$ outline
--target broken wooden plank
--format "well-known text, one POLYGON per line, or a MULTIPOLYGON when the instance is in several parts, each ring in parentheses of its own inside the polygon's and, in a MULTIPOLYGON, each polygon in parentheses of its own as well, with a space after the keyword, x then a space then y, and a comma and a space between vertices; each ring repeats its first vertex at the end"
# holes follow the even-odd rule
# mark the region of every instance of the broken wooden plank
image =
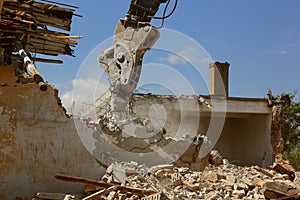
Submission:
POLYGON ((40 62, 52 64, 63 64, 63 61, 61 60, 50 59, 40 58, 33 58, 33 61, 36 62, 40 62))
POLYGON ((274 175, 264 169, 261 168, 257 166, 255 166, 254 169, 262 173, 271 178, 275 177, 274 176, 274 175))
POLYGON ((102 189, 103 188, 95 185, 93 185, 88 184, 84 186, 84 192, 87 194, 89 194, 93 192, 98 191, 102 189))
POLYGON ((65 43, 62 43, 54 41, 46 40, 31 38, 29 38, 28 41, 31 46, 42 45, 43 47, 43 44, 46 48, 50 46, 51 47, 64 48, 69 44, 65 43))
POLYGON ((6 5, 7 7, 16 9, 28 12, 29 13, 33 13, 33 12, 37 13, 41 13, 46 15, 49 14, 57 16, 67 16, 71 18, 72 17, 72 13, 76 10, 73 9, 65 8, 50 4, 35 1, 30 3, 29 3, 17 1, 6 1, 10 3, 7 3, 6 5), (67 15, 62 15, 65 14, 67 15))
POLYGON ((41 1, 49 3, 51 3, 59 5, 66 6, 72 8, 79 9, 79 7, 77 6, 73 6, 68 4, 56 2, 48 0, 41 0, 41 1))
POLYGON ((7 17, 6 16, 11 19, 17 20, 21 22, 27 24, 25 23, 34 24, 34 20, 32 15, 28 14, 24 13, 26 12, 21 12, 17 10, 14 10, 4 7, 2 12, 3 14, 2 18, 3 17, 7 17), (11 15, 16 16, 12 18, 11 15), (30 18, 30 22, 29 20, 30 18))
POLYGON ((32 35, 36 35, 42 37, 56 38, 56 36, 65 35, 67 35, 66 34, 53 31, 46 30, 48 31, 37 29, 39 30, 32 30, 26 29, 24 26, 12 25, 8 28, 12 28, 10 29, 6 29, 0 28, 1 33, 2 32, 9 33, 19 34, 32 35))
POLYGON ((0 0, 0 19, 1 17, 2 12, 4 1, 5 0, 0 0))
POLYGON ((119 199, 118 195, 120 194, 116 191, 112 191, 112 193, 111 191, 107 197, 107 200, 112 200, 119 199))
POLYGON ((37 52, 38 48, 39 49, 46 51, 51 51, 59 53, 63 53, 67 52, 68 45, 61 46, 57 46, 57 47, 54 45, 46 45, 38 43, 33 44, 29 45, 28 44, 27 49, 29 48, 34 49, 30 52, 37 52))
MULTIPOLYGON (((37 62, 42 62, 52 64, 63 64, 63 61, 61 60, 50 59, 42 58, 32 57, 32 61, 37 62)), ((15 60, 20 60, 18 61, 23 63, 23 61, 19 55, 12 55, 12 59, 15 60)))
POLYGON ((81 39, 84 37, 82 36, 56 36, 56 38, 61 39, 81 39))
POLYGON ((21 15, 31 19, 32 23, 36 23, 42 25, 47 25, 64 30, 70 31, 71 21, 74 10, 62 8, 57 7, 42 3, 34 2, 33 4, 19 3, 10 3, 5 5, 5 8, 9 11, 18 15, 21 15))
POLYGON ((88 200, 99 197, 103 197, 102 196, 107 194, 117 189, 117 186, 112 186, 106 189, 104 189, 93 194, 89 196, 82 199, 83 200, 88 200))
MULTIPOLYGON (((28 44, 31 44, 27 46, 30 47, 32 47, 36 49, 41 49, 50 50, 57 51, 55 50, 59 51, 63 50, 64 51, 67 47, 68 49, 68 44, 60 44, 58 43, 57 45, 53 45, 56 43, 48 44, 43 44, 39 42, 33 43, 33 42, 28 44)), ((33 40, 29 40, 30 43, 33 40)))
MULTIPOLYGON (((45 38, 54 39, 54 40, 64 42, 68 44, 77 45, 77 42, 74 40, 70 40, 69 38, 65 38, 62 36, 56 36, 48 34, 45 34, 44 36, 45 38)), ((75 37, 74 35, 73 37, 75 37)), ((80 37, 79 35, 78 37, 80 37)))
POLYGON ((38 193, 37 192, 36 197, 40 199, 55 200, 70 200, 75 199, 75 196, 67 194, 57 193, 47 193, 39 192, 41 193, 38 193))
POLYGON ((43 13, 39 13, 36 12, 32 14, 36 17, 36 20, 40 21, 44 21, 46 23, 53 23, 66 27, 70 27, 71 22, 71 18, 61 18, 57 16, 46 15, 43 13))
POLYGON ((60 54, 68 54, 64 52, 65 51, 53 50, 47 50, 42 48, 38 48, 28 47, 27 50, 31 52, 43 54, 47 55, 58 56, 60 54))
POLYGON ((70 27, 71 21, 68 19, 62 19, 50 16, 47 16, 40 14, 35 13, 37 23, 43 24, 49 26, 53 26, 51 27, 57 28, 68 31, 70 31, 70 27))
POLYGON ((60 180, 62 180, 70 182, 86 184, 95 185, 100 187, 103 189, 113 186, 114 186, 118 187, 115 189, 118 190, 122 192, 128 192, 133 194, 142 195, 148 195, 155 194, 156 192, 151 190, 147 190, 141 189, 132 188, 124 186, 117 185, 110 183, 108 183, 101 181, 92 180, 79 177, 70 176, 61 174, 57 174, 55 177, 60 180))

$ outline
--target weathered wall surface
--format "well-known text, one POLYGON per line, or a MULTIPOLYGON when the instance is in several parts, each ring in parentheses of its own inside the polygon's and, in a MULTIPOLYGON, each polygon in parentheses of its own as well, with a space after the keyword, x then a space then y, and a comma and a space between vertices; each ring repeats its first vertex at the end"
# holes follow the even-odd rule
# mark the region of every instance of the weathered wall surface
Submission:
MULTIPOLYGON (((268 106, 267 101, 260 99, 249 99, 231 98, 226 101, 226 113, 223 127, 219 138, 214 148, 220 151, 223 156, 236 164, 249 166, 256 165, 265 167, 272 164, 274 160, 272 152, 271 130, 272 118, 272 108, 268 106)), ((151 108, 156 107, 158 105, 165 107, 156 113, 165 113, 166 125, 167 132, 175 133, 182 135, 187 133, 202 134, 206 134, 211 127, 217 126, 222 116, 217 114, 212 117, 211 110, 207 106, 199 104, 196 99, 198 97, 187 97, 180 99, 181 102, 177 101, 172 98, 153 98, 153 95, 145 95, 145 96, 136 97, 133 104, 134 112, 141 116, 143 115, 146 117, 147 113, 151 113, 151 108), (194 124, 199 123, 196 128, 194 124)), ((214 100, 214 106, 217 108, 222 101, 214 100)), ((216 108, 214 112, 222 112, 216 108)), ((191 165, 195 166, 196 162, 191 165)))
MULTIPOLYGON (((171 97, 158 97, 154 95, 136 95, 132 103, 133 112, 142 119, 149 119, 161 127, 165 127, 168 138, 164 142, 144 143, 145 149, 150 149, 155 153, 148 156, 144 153, 133 153, 129 154, 126 150, 131 142, 138 141, 134 137, 125 144, 125 148, 121 151, 111 144, 112 140, 100 138, 93 126, 89 126, 83 121, 76 118, 77 123, 66 117, 64 109, 58 105, 57 92, 50 86, 46 92, 41 92, 36 84, 27 84, 21 85, 16 83, 17 79, 11 67, 0 67, 0 199, 11 200, 18 196, 25 196, 32 197, 37 191, 58 192, 82 193, 82 185, 60 182, 54 178, 54 174, 61 173, 95 179, 99 179, 104 172, 92 154, 101 157, 106 156, 105 160, 117 157, 127 160, 142 161, 149 165, 160 164, 165 161, 169 162, 178 157, 182 165, 196 169, 200 169, 203 165, 202 160, 197 158, 200 147, 196 145, 186 146, 192 144, 193 136, 206 134, 211 123, 211 108, 199 101, 198 97, 185 97, 178 99, 171 97), (83 143, 91 147, 90 152, 83 145, 78 134, 83 138, 83 143), (98 152, 93 151, 95 146, 98 152), (163 152, 160 147, 164 147, 163 152)), ((216 147, 227 158, 231 160, 238 160, 238 164, 251 165, 260 165, 265 166, 271 164, 273 160, 270 134, 271 128, 272 111, 263 100, 256 101, 252 100, 227 99, 226 104, 226 114, 225 125, 216 147)), ((213 102, 215 111, 220 113, 225 111, 217 109, 225 102, 222 100, 213 102)), ((216 114, 216 118, 223 116, 216 114)))
POLYGON ((82 185, 71 184, 56 180, 54 174, 61 173, 98 179, 103 174, 103 170, 96 161, 83 146, 77 134, 73 120, 66 117, 63 108, 58 105, 55 95, 56 91, 50 86, 46 92, 41 92, 36 84, 18 85, 11 67, 0 67, 0 192, 0 199, 6 200, 15 199, 16 196, 23 196, 32 197, 34 193, 39 191, 60 192, 82 192, 82 185))

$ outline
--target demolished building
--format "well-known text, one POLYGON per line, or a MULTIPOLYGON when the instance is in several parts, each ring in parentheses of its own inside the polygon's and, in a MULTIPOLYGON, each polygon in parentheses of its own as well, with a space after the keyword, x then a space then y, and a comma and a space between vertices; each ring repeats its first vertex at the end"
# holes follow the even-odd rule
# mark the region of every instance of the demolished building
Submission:
MULTIPOLYGON (((63 173, 95 179, 99 179, 105 170, 90 152, 84 146, 78 134, 78 130, 72 118, 68 118, 64 110, 60 105, 57 90, 50 86, 43 93, 35 83, 18 84, 13 67, 1 67, 0 112, 1 137, 0 176, 2 193, 1 199, 15 199, 16 190, 19 196, 32 196, 37 191, 60 192, 81 192, 80 186, 71 184, 62 183, 54 179, 55 173, 63 173)), ((249 166, 256 165, 266 167, 274 162, 274 153, 277 147, 277 143, 273 143, 272 132, 281 130, 272 129, 272 109, 269 105, 267 99, 254 99, 228 98, 214 101, 214 108, 218 107, 217 103, 226 101, 227 107, 224 128, 215 147, 225 157, 236 164, 249 166)), ((143 116, 147 113, 152 105, 161 105, 167 108, 167 124, 166 129, 171 132, 177 128, 180 120, 178 99, 174 97, 150 95, 135 95, 133 99, 133 108, 139 116, 143 116)), ((181 100, 189 116, 183 116, 190 120, 193 118, 195 106, 201 107, 201 118, 199 122, 199 133, 203 134, 208 128, 211 113, 210 109, 202 104, 198 97, 181 97, 181 100)), ((197 149, 191 148, 178 159, 178 165, 188 167, 194 170, 198 170, 203 167, 202 159, 198 158, 197 149)), ((94 132, 94 128, 82 122, 87 135, 94 132)), ((143 160, 143 155, 140 161, 150 165, 157 164, 163 161, 143 160)), ((206 101, 210 101, 210 97, 204 97, 206 101)), ((184 127, 190 124, 180 124, 184 127)))
MULTIPOLYGON (((105 169, 111 161, 103 162, 112 157, 124 156, 118 151, 109 152, 103 144, 109 144, 104 139, 100 145, 100 152, 91 152, 87 147, 81 137, 94 137, 95 129, 86 119, 74 118, 67 116, 58 96, 58 91, 52 86, 43 82, 47 87, 46 91, 41 90, 41 81, 36 81, 30 72, 24 77, 26 70, 22 57, 18 55, 15 40, 19 39, 25 52, 35 52, 48 55, 72 54, 71 46, 76 45, 75 37, 56 32, 52 32, 45 28, 49 26, 69 31, 74 10, 60 7, 56 5, 43 3, 14 1, 1 1, 1 13, 0 28, 1 32, 0 45, 0 176, 1 189, 0 199, 10 200, 19 197, 33 197, 37 191, 81 193, 82 187, 71 183, 63 183, 55 179, 54 175, 58 173, 70 174, 98 180, 105 173, 105 169)), ((171 163, 197 171, 201 171, 206 164, 205 155, 201 155, 201 144, 191 142, 185 137, 185 132, 194 132, 198 135, 206 135, 215 143, 214 148, 232 163, 248 166, 255 165, 265 167, 272 164, 276 155, 282 152, 282 144, 280 130, 281 103, 271 102, 267 99, 243 98, 230 97, 228 85, 229 63, 211 63, 210 70, 211 80, 210 95, 176 97, 150 94, 146 95, 135 94, 131 101, 132 110, 137 115, 144 118, 148 118, 152 105, 160 105, 166 110, 164 127, 169 134, 166 140, 155 139, 153 144, 144 140, 138 140, 144 149, 139 149, 138 156, 129 157, 125 159, 134 160, 150 166, 166 162, 171 163), (166 161, 166 157, 152 147, 163 147, 170 143, 174 144, 167 147, 175 156, 176 160, 172 159, 166 161), (154 153, 148 158, 145 154, 149 149, 154 153), (220 89, 219 85, 225 85, 225 93, 220 89), (179 137, 171 134, 180 132, 179 137), (198 126, 190 125, 196 121, 198 126), (217 137, 211 139, 211 134, 217 137), (182 148, 177 147, 182 144, 182 148)), ((130 138, 120 145, 127 151, 137 140, 130 138)), ((38 58, 30 58, 34 61, 44 61, 54 63, 61 63, 57 60, 38 58)))

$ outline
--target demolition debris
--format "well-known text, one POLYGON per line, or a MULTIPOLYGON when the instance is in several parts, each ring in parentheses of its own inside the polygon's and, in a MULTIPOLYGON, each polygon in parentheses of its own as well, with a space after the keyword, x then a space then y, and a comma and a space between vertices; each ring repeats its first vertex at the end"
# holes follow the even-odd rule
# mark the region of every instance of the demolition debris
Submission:
POLYGON ((60 60, 51 59, 32 56, 29 52, 36 54, 43 54, 49 56, 68 55, 73 56, 73 49, 71 48, 78 44, 74 39, 80 39, 82 36, 71 36, 67 33, 71 28, 72 17, 75 15, 73 6, 63 5, 67 7, 60 7, 56 2, 47 3, 39 2, 32 0, 25 1, 21 0, 0 0, 0 62, 1 66, 14 66, 16 75, 21 79, 19 81, 24 83, 33 81, 40 85, 40 90, 45 91, 47 88, 42 78, 38 72, 34 63, 35 62, 44 62, 58 64, 64 63, 60 60))
MULTIPOLYGON (((228 159, 239 158, 234 160, 262 163, 266 166, 272 163, 272 153, 277 157, 275 165, 267 169, 256 166, 250 167, 240 167, 231 163, 215 150, 211 151, 210 156, 199 158, 200 147, 204 144, 210 144, 206 136, 200 135, 192 140, 185 153, 179 148, 191 138, 184 134, 177 138, 171 137, 180 124, 177 120, 182 118, 177 116, 178 111, 182 111, 175 97, 161 97, 151 94, 136 96, 130 100, 141 71, 141 57, 157 38, 150 34, 152 27, 144 23, 138 35, 134 36, 132 26, 125 34, 126 38, 119 36, 115 51, 117 64, 108 70, 113 80, 118 77, 130 87, 124 88, 118 87, 108 92, 104 102, 100 97, 99 102, 105 104, 109 102, 111 110, 105 114, 106 106, 96 112, 101 123, 87 120, 87 126, 82 126, 84 131, 91 131, 94 140, 102 135, 97 133, 99 127, 106 131, 106 136, 111 138, 115 145, 129 152, 140 153, 142 159, 146 158, 141 154, 153 151, 152 143, 161 148, 172 141, 176 150, 173 155, 182 155, 172 164, 155 166, 151 168, 132 162, 115 163, 109 166, 101 180, 89 179, 62 174, 55 175, 57 179, 77 184, 85 184, 83 195, 40 192, 35 195, 34 200, 105 199, 135 200, 180 199, 299 199, 300 189, 299 180, 290 164, 278 157, 282 152, 281 122, 282 104, 273 100, 271 92, 268 107, 267 100, 241 99, 228 97, 228 72, 229 64, 216 62, 210 66, 212 85, 211 97, 182 97, 188 115, 182 115, 189 122, 195 113, 199 114, 195 107, 199 107, 204 122, 210 121, 212 108, 220 114, 226 111, 219 108, 225 102, 229 108, 226 112, 226 122, 231 125, 223 133, 223 146, 230 145, 234 148, 224 150, 228 159), (166 105, 167 123, 153 124, 150 120, 139 117, 149 113, 152 105, 166 105), (223 79, 226 87, 225 93, 219 93, 216 76, 216 71, 227 66, 223 79), (135 59, 130 56, 133 52, 125 52, 130 37, 136 40, 144 38, 143 42, 151 42, 146 45, 140 42, 130 45, 135 51, 135 59), (123 127, 135 128, 128 137, 122 138, 119 129, 123 127), (137 136, 142 133, 146 136, 157 133, 154 137, 136 140, 137 136), (259 142, 255 152, 252 144, 259 142), (271 130, 271 144, 268 140, 271 130), (273 110, 273 115, 271 120, 271 105, 273 110), (249 124, 253 130, 247 131, 249 124), (226 142, 236 137, 232 143, 226 142), (215 98, 215 104, 210 102, 215 98), (131 116, 132 112, 138 116, 131 116), (134 73, 128 73, 132 69, 134 73)), ((0 60, 2 75, 0 94, 0 101, 4 106, 0 107, 2 147, 1 156, 1 182, 5 183, 1 189, 4 197, 19 192, 15 195, 32 195, 32 191, 46 188, 53 192, 65 189, 51 179, 53 171, 65 169, 71 174, 98 177, 100 173, 99 161, 86 152, 79 140, 77 131, 71 119, 66 119, 56 90, 44 83, 35 66, 35 61, 60 64, 60 60, 34 57, 28 52, 50 56, 67 55, 73 56, 73 48, 81 36, 72 36, 68 34, 76 7, 47 0, 36 1, 32 0, 0 0, 0 60), (49 90, 42 94, 27 83, 35 81, 43 92, 49 90), (27 187, 21 187, 25 182, 27 187), (25 84, 20 87, 17 83, 25 84)), ((100 63, 105 64, 113 63, 112 49, 108 49, 99 58, 100 63)), ((97 152, 103 152, 103 139, 95 145, 97 152)), ((208 125, 204 123, 192 132, 198 133, 208 125)), ((21 197, 16 200, 29 200, 21 197)), ((190 122, 184 125, 190 128, 190 122)), ((109 154, 105 159, 113 157, 109 154)), ((133 14, 132 8, 128 14, 133 14)), ((117 27, 122 28, 121 23, 117 27)))
MULTIPOLYGON (((110 200, 114 199, 135 200, 141 199, 145 200, 176 199, 180 200, 187 199, 198 199, 221 200, 225 199, 229 200, 234 199, 296 199, 300 197, 300 191, 299 178, 291 175, 295 174, 293 168, 285 161, 281 163, 275 163, 268 170, 257 166, 247 167, 242 167, 231 164, 226 159, 222 159, 222 165, 215 165, 209 164, 203 172, 196 172, 184 167, 176 167, 172 165, 161 165, 147 168, 134 162, 127 163, 125 162, 112 164, 107 169, 106 173, 100 181, 58 174, 56 178, 62 180, 77 183, 85 184, 84 190, 85 195, 56 194, 46 193, 37 193, 35 200, 83 199, 86 200, 91 199, 101 199, 110 200)), ((216 152, 209 155, 215 157, 216 152)))
MULTIPOLYGON (((71 36, 66 33, 63 33, 71 30, 72 15, 73 16, 75 10, 67 8, 60 7, 54 4, 50 4, 33 1, 5 0, 1 1, 2 5, 0 24, 0 45, 1 49, 4 49, 4 56, 10 56, 10 53, 14 51, 13 47, 15 39, 21 42, 24 46, 26 51, 31 52, 55 56, 63 54, 69 55, 73 55, 73 50, 70 48, 78 43, 73 39, 82 38, 79 36, 71 36), (63 32, 60 32, 49 30, 49 26, 57 30, 61 29, 63 32)), ((36 59, 37 61, 41 61, 41 59, 36 59)))
MULTIPOLYGON (((74 9, 63 7, 59 7, 56 2, 48 3, 39 2, 32 0, 27 1, 15 0, 0 0, 0 62, 1 66, 14 66, 16 74, 20 79, 21 82, 30 82, 30 78, 34 78, 34 81, 38 84, 43 81, 36 68, 33 62, 44 62, 58 64, 64 63, 60 60, 51 59, 32 56, 29 52, 36 54, 43 54, 49 56, 68 55, 73 56, 73 49, 71 48, 78 44, 74 39, 78 39, 82 36, 70 36, 67 32, 71 30, 72 17, 76 14, 74 9), (23 62, 27 66, 23 67, 23 62), (51 26, 53 30, 49 30, 51 26)), ((41 89, 45 90, 46 86, 44 85, 41 89)))

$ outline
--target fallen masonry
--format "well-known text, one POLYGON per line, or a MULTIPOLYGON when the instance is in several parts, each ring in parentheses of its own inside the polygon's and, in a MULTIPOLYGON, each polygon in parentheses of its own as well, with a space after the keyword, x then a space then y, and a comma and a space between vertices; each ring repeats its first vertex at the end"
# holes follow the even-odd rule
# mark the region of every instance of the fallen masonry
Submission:
MULTIPOLYGON (((104 161, 104 164, 111 165, 111 158, 124 159, 128 162, 133 160, 139 163, 145 163, 150 166, 175 162, 176 167, 186 167, 193 171, 202 171, 209 160, 217 164, 221 164, 222 158, 218 153, 213 151, 210 159, 198 156, 202 151, 198 149, 202 144, 199 138, 187 133, 193 133, 201 135, 207 131, 211 120, 212 110, 216 110, 217 120, 222 110, 218 110, 224 99, 211 99, 206 96, 185 96, 179 97, 137 94, 133 96, 132 104, 133 112, 144 118, 150 112, 152 118, 156 118, 163 113, 165 118, 163 120, 167 133, 150 138, 156 141, 153 146, 149 146, 152 142, 145 143, 147 138, 138 141, 132 137, 126 138, 124 148, 129 148, 133 145, 145 145, 145 152, 154 147, 153 154, 138 153, 131 156, 126 152, 115 151, 115 147, 122 147, 122 142, 112 146, 111 142, 120 141, 119 136, 106 134, 106 138, 110 137, 114 139, 104 140, 97 130, 97 123, 80 119, 67 117, 56 90, 53 86, 49 85, 47 91, 41 91, 35 83, 17 83, 18 78, 14 72, 14 68, 2 66, 0 70, 0 168, 1 191, 0 199, 13 200, 18 196, 31 197, 38 191, 53 193, 64 191, 71 194, 82 191, 81 185, 63 182, 55 179, 54 175, 58 173, 67 174, 97 180, 105 173, 105 169, 99 165, 99 161, 104 161), (91 147, 99 147, 89 151, 84 144, 90 141, 96 141, 91 147), (165 151, 173 154, 163 154, 155 149, 159 145, 163 146, 165 151), (200 113, 199 125, 191 124, 200 113), (212 100, 214 108, 209 108, 205 102, 211 104, 212 100), (199 108, 198 112, 194 108, 199 108)), ((228 98, 225 103, 228 104, 224 128, 218 142, 215 147, 230 163, 249 166, 255 165, 265 167, 273 163, 270 134, 272 108, 268 106, 267 99, 246 99, 228 98)), ((142 166, 139 173, 145 173, 142 166)), ((209 131, 206 136, 211 140, 209 131)))
POLYGON ((0 46, 0 189, 0 199, 11 200, 30 200, 36 191, 41 191, 34 196, 35 200, 100 199, 213 199, 266 199, 285 199, 298 198, 299 181, 290 165, 278 158, 273 170, 261 168, 270 165, 276 156, 280 156, 282 152, 281 122, 282 104, 264 99, 235 98, 229 96, 228 79, 229 63, 211 63, 210 68, 211 83, 210 95, 180 96, 182 97, 136 94, 130 100, 130 108, 135 117, 132 124, 121 124, 131 135, 124 136, 115 131, 104 133, 109 140, 103 140, 103 133, 98 131, 99 125, 105 132, 105 120, 100 123, 69 117, 58 96, 58 90, 44 81, 35 68, 34 62, 63 63, 59 60, 31 57, 29 52, 53 56, 62 55, 73 55, 72 48, 82 36, 70 36, 67 32, 70 28, 75 7, 64 4, 63 8, 50 1, 37 2, 33 1, 3 0, 0 3, 0 27, 1 31, 0 46), (202 157, 203 151, 200 136, 207 136, 222 154, 212 151, 208 157, 202 157), (106 159, 124 158, 156 167, 148 168, 133 162, 125 163, 112 162, 106 159), (148 134, 149 130, 157 127, 162 131, 155 135, 148 134), (88 139, 93 142, 91 151, 85 145, 88 139), (253 167, 237 167, 231 163, 243 165, 258 165, 253 167), (154 118, 155 125, 144 126, 154 118), (126 152, 125 156, 119 151, 115 151, 116 147, 126 152), (86 184, 84 191, 77 182, 86 184), (103 166, 108 163, 115 163, 107 167, 106 172, 103 166), (224 83, 225 91, 219 85, 220 80, 224 83), (84 195, 74 195, 83 190, 84 195), (161 162, 174 164, 156 165, 161 162), (128 152, 136 153, 131 158, 128 152), (55 192, 64 190, 66 194, 55 192), (131 131, 133 126, 138 131, 131 131), (55 180, 54 173, 59 173, 55 180), (220 69, 223 73, 218 77, 220 69), (101 181, 96 180, 103 175, 101 181), (57 32, 60 28, 64 32, 57 32), (223 128, 216 131, 216 127, 223 128), (221 133, 217 137, 214 133, 221 133), (229 159, 224 160, 222 155, 229 159), (68 181, 67 183, 56 179, 68 181), (210 123, 214 128, 210 129, 210 123), (50 27, 55 28, 52 32, 50 27), (208 161, 212 164, 207 166, 208 161))
MULTIPOLYGON (((92 199, 101 199, 110 200, 114 199, 135 200, 141 199, 144 200, 157 200, 170 199, 174 200, 191 199, 227 200, 234 199, 298 199, 300 196, 300 181, 298 177, 292 177, 288 174, 294 174, 292 167, 285 161, 281 163, 275 163, 267 169, 256 166, 246 167, 237 166, 229 163, 227 159, 223 159, 221 165, 214 165, 210 164, 201 172, 196 172, 184 167, 176 167, 173 165, 159 165, 148 168, 144 165, 139 165, 135 162, 126 163, 126 162, 112 164, 107 169, 105 174, 100 181, 65 175, 60 174, 56 175, 56 179, 77 183, 85 184, 84 191, 84 195, 44 193, 37 193, 34 200, 56 200, 81 199, 85 200, 92 199)), ((210 154, 210 158, 215 155, 210 154)))

